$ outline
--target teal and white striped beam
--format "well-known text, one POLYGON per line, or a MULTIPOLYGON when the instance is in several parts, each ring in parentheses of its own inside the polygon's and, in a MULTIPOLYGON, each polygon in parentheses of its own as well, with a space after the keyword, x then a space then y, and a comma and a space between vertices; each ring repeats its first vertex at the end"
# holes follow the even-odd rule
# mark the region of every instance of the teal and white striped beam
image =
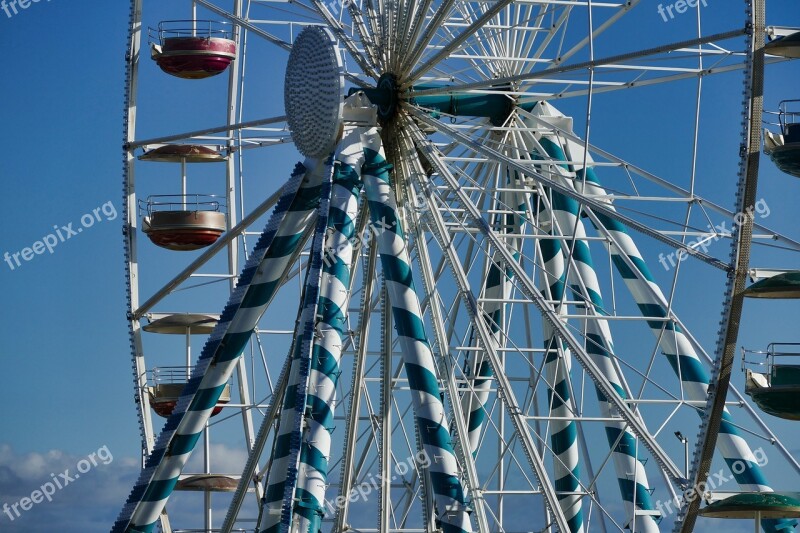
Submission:
MULTIPOLYGON (((577 423, 572 419, 578 415, 570 384, 572 360, 571 352, 566 347, 548 321, 543 320, 543 332, 545 352, 545 372, 548 385, 548 404, 550 415, 555 418, 550 424, 551 440, 554 468, 554 484, 559 504, 567 520, 572 533, 583 533, 584 529, 580 479, 581 473, 577 423)), ((541 271, 542 285, 542 293, 554 302, 554 310, 559 316, 567 313, 566 305, 560 303, 563 299, 566 281, 565 259, 561 249, 561 241, 554 239, 543 239, 539 242, 543 267, 541 271)))
MULTIPOLYGON (((614 239, 614 244, 609 246, 613 262, 643 316, 656 316, 662 318, 672 316, 666 299, 651 274, 637 247, 622 225, 610 219, 592 214, 593 220, 598 227, 614 239)), ((659 341, 659 347, 680 380, 687 399, 691 401, 701 401, 706 400, 710 375, 698 357, 693 345, 681 327, 674 321, 649 321, 648 326, 659 341)), ((750 492, 773 492, 749 445, 742 437, 734 424, 732 416, 726 409, 723 414, 717 441, 717 448, 741 489, 750 492), (733 465, 745 464, 743 471, 733 465)), ((762 526, 766 533, 776 533, 797 524, 795 520, 773 520, 763 519, 762 526)), ((588 175, 592 173, 587 171, 587 187, 589 182, 588 175)), ((701 418, 706 414, 698 411, 701 418)))
POLYGON ((309 380, 306 418, 303 434, 292 530, 298 533, 317 533, 321 527, 321 520, 325 512, 325 497, 328 484, 328 473, 335 406, 337 401, 336 388, 341 371, 340 365, 349 301, 354 249, 359 195, 362 187, 361 171, 364 155, 360 140, 361 128, 347 128, 335 166, 323 259, 322 280, 319 293, 317 334, 314 342, 309 380))
MULTIPOLYGON (((420 153, 445 180, 459 203, 464 206, 471 223, 481 231, 493 249, 500 252, 506 265, 514 271, 516 284, 522 285, 526 295, 530 295, 544 313, 549 313, 551 309, 543 304, 543 298, 505 242, 492 232, 479 211, 438 156, 438 152, 422 132, 413 130, 403 138, 410 142, 414 153, 420 153)), ((520 447, 537 480, 554 525, 564 532, 571 530, 558 502, 555 489, 539 452, 539 443, 531 433, 522 405, 517 399, 509 378, 502 372, 494 371, 496 386, 507 415, 519 437, 520 447)), ((425 211, 428 224, 453 274, 460 298, 470 317, 470 326, 476 333, 494 370, 502 367, 502 361, 491 340, 492 335, 478 306, 476 294, 472 291, 460 258, 457 254, 454 245, 454 236, 450 231, 439 209, 433 208, 425 211)), ((441 201, 430 186, 423 172, 413 172, 411 176, 418 190, 422 191, 429 206, 437 206, 441 201)), ((569 335, 561 321, 553 315, 548 316, 564 336, 569 335)), ((574 341, 575 349, 580 350, 580 346, 574 341)), ((480 495, 475 499, 480 502, 480 495)))
POLYGON ((258 533, 290 532, 295 508, 294 504, 303 447, 303 437, 314 346, 320 301, 320 286, 322 275, 324 245, 328 224, 333 166, 332 156, 326 163, 328 167, 320 189, 317 222, 308 261, 301 305, 293 336, 294 340, 291 350, 292 363, 272 453, 270 458, 265 491, 257 528, 258 533))
MULTIPOLYGON (((451 361, 450 346, 445 316, 447 312, 436 289, 436 276, 428 244, 427 225, 418 217, 407 230, 413 231, 416 257, 424 292, 428 297, 428 307, 433 333, 434 349, 441 364, 447 368, 450 378, 443 380, 443 387, 452 404, 459 404, 461 395, 454 370, 447 362, 451 361)), ((451 430, 454 437, 454 447, 460 464, 462 465, 467 493, 471 496, 472 513, 477 531, 490 531, 485 502, 479 490, 472 489, 481 486, 474 456, 469 453, 465 440, 468 433, 468 421, 463 410, 455 408, 452 413, 452 425, 451 430)), ((398 166, 394 171, 404 177, 405 195, 413 206, 422 206, 426 202, 412 183, 411 176, 426 176, 425 169, 413 145, 407 136, 400 136, 398 151, 398 166)), ((435 211, 430 209, 420 209, 420 216, 426 219, 426 215, 435 211)))
MULTIPOLYGON (((584 302, 578 306, 585 315, 586 350, 614 386, 615 392, 622 399, 628 399, 628 388, 614 360, 613 338, 607 321, 600 318, 606 314, 602 293, 594 267, 584 225, 580 219, 580 207, 577 201, 552 191, 549 200, 549 211, 551 220, 552 234, 564 236, 564 242, 557 241, 557 247, 572 263, 566 267, 569 274, 567 280, 577 301, 584 302)), ((610 446, 619 487, 626 511, 626 525, 637 531, 650 532, 658 531, 657 519, 650 495, 649 484, 645 469, 638 457, 638 448, 635 436, 626 424, 621 422, 605 422, 606 434, 610 446)), ((566 161, 561 147, 548 137, 541 137, 540 144, 546 153, 531 152, 531 158, 566 161)), ((615 413, 613 406, 605 395, 597 391, 598 400, 602 417, 611 418, 615 413)), ((553 170, 571 172, 570 168, 563 163, 553 170)), ((569 181, 554 172, 554 178, 569 186, 569 181)), ((547 241, 542 247, 554 246, 547 241)))
MULTIPOLYGON (((476 336, 474 350, 470 351, 465 366, 465 389, 461 398, 462 409, 468 422, 468 433, 469 453, 476 455, 485 420, 488 415, 487 408, 494 373, 484 350, 480 348, 476 336)), ((490 260, 484 281, 482 295, 484 302, 481 306, 487 326, 492 333, 491 340, 496 351, 503 348, 507 337, 506 322, 506 306, 504 302, 510 298, 512 285, 513 272, 505 267, 497 253, 490 260)), ((503 234, 515 233, 519 235, 524 231, 524 223, 519 214, 500 214, 496 225, 498 233, 503 234)), ((501 192, 498 210, 524 210, 524 199, 522 205, 517 193, 501 192)), ((521 247, 521 238, 506 239, 518 260, 521 247)))
MULTIPOLYGON (((606 312, 600 287, 594 267, 583 224, 579 218, 579 207, 576 201, 554 192, 551 198, 554 233, 564 236, 566 242, 560 247, 563 254, 572 260, 567 281, 575 295, 575 299, 583 303, 578 306, 585 315, 586 350, 613 385, 617 395, 624 400, 629 397, 624 378, 618 371, 613 359, 614 355, 613 341, 608 322, 601 318, 606 312), (569 245, 573 248, 569 254, 569 245)), ((651 499, 647 474, 639 458, 637 440, 625 422, 605 422, 606 435, 610 446, 619 487, 626 511, 626 525, 636 531, 651 533, 659 531, 651 499)), ((612 419, 616 413, 608 398, 598 391, 598 398, 601 416, 612 419)))
MULTIPOLYGON (((607 245, 613 262, 643 316, 665 318, 674 316, 663 293, 650 272, 637 246, 621 222, 603 213, 584 207, 584 211, 590 218, 598 231, 607 236, 611 242, 607 245)), ((668 321, 648 321, 648 326, 659 342, 659 346, 679 379, 687 400, 705 402, 710 378, 708 371, 699 358, 693 344, 676 320, 668 321)), ((752 451, 735 426, 730 413, 725 410, 717 442, 717 448, 742 490, 756 492, 768 492, 772 491, 752 451), (736 463, 746 465, 743 471, 736 472, 733 468, 736 463)), ((577 168, 574 188, 589 197, 605 197, 607 191, 602 187, 592 166, 591 156, 586 154, 587 167, 584 175, 584 168, 577 168)), ((564 155, 561 160, 581 161, 584 156, 583 144, 567 139, 556 140, 564 155)), ((794 524, 794 520, 765 520, 761 521, 764 530, 771 533, 779 531, 794 524)), ((533 112, 540 114, 547 120, 565 117, 548 103, 537 107, 533 112)), ((606 200, 606 209, 616 211, 612 203, 606 200)), ((698 412, 702 419, 705 413, 698 412)))
POLYGON ((415 290, 408 250, 389 173, 391 166, 386 161, 377 129, 371 128, 362 137, 365 159, 362 175, 370 213, 370 218, 376 234, 373 241, 377 244, 405 368, 412 395, 416 424, 422 444, 422 449, 431 460, 427 470, 435 502, 437 518, 444 533, 467 533, 473 531, 466 503, 458 465, 451 441, 434 359, 425 331, 419 298, 415 290))
POLYGON ((322 179, 327 167, 321 161, 308 159, 304 165, 297 166, 247 263, 217 325, 205 345, 190 378, 172 414, 167 421, 124 507, 112 529, 112 533, 151 533, 171 494, 183 468, 188 460, 254 328, 297 257, 304 232, 312 221, 319 201, 322 179))

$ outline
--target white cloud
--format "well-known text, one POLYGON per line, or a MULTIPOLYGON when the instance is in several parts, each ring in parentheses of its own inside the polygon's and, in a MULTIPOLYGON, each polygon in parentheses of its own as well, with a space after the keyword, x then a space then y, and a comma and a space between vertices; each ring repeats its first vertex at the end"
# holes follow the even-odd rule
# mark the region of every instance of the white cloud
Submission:
POLYGON ((11 533, 42 533, 57 530, 64 533, 80 533, 109 530, 121 508, 139 471, 138 461, 130 458, 113 457, 113 450, 105 449, 110 453, 88 450, 84 456, 77 456, 54 450, 44 453, 30 453, 18 454, 7 444, 0 444, 0 531, 11 533), (20 504, 22 498, 30 498, 32 493, 48 483, 54 486, 54 478, 62 485, 62 489, 56 489, 52 495, 52 501, 43 500, 25 512, 20 504), (16 503, 19 515, 12 509, 16 503), (97 453, 92 461, 91 453, 97 453), (78 472, 79 466, 84 472, 78 472))
MULTIPOLYGON (((228 474, 239 474, 243 470, 248 455, 246 450, 242 447, 234 447, 223 444, 211 444, 211 468, 213 472, 228 474)), ((199 442, 190 458, 184 471, 188 473, 198 473, 203 471, 203 447, 202 442, 199 442)))
MULTIPOLYGON (((138 458, 122 457, 113 456, 114 450, 108 450, 109 455, 96 455, 97 465, 84 473, 77 472, 79 463, 88 460, 89 455, 98 450, 89 450, 82 456, 52 450, 45 453, 18 453, 6 444, 0 444, 0 533, 49 533, 56 530, 62 533, 74 533, 101 532, 110 530, 137 478, 140 466, 138 458), (20 500, 56 478, 63 484, 62 473, 71 478, 78 477, 53 494, 51 502, 45 500, 25 512, 19 505, 20 500), (13 520, 3 512, 3 504, 7 504, 13 520), (10 508, 17 503, 20 517, 10 508), (112 456, 113 460, 104 461, 100 458, 112 456)), ((174 525, 201 527, 202 514, 197 506, 202 505, 202 494, 196 493, 175 494, 168 507, 174 525)), ((215 472, 235 474, 241 472, 247 457, 246 450, 222 444, 212 444, 212 467, 215 472)), ((215 524, 224 517, 230 495, 214 495, 215 524)), ((202 442, 196 449, 185 471, 193 473, 201 472, 203 468, 202 442)))

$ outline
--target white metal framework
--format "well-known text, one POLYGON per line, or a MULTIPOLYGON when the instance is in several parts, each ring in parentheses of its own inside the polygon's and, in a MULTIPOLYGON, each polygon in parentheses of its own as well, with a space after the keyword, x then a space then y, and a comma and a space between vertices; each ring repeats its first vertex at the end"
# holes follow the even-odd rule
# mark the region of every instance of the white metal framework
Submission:
MULTIPOLYGON (((125 250, 135 396, 145 469, 113 531, 326 531, 403 532, 652 531, 693 528, 697 510, 678 495, 717 470, 724 473, 711 491, 770 491, 759 449, 794 480, 800 465, 770 426, 720 370, 736 337, 730 297, 743 286, 749 256, 795 261, 800 243, 767 227, 754 185, 752 122, 764 62, 762 2, 741 1, 736 15, 707 25, 702 6, 666 15, 649 3, 570 0, 198 0, 170 3, 131 0, 125 119, 125 250), (346 121, 332 158, 302 159, 291 142, 282 100, 285 63, 299 32, 308 25, 324 25, 338 42, 345 81, 355 94, 344 103, 346 121), (215 243, 196 251, 169 251, 151 244, 142 230, 142 200, 175 191, 164 176, 178 167, 139 160, 141 153, 170 144, 203 145, 225 156, 219 165, 181 162, 182 209, 192 193, 216 195, 225 212, 225 231, 215 243), (148 58, 147 29, 166 19, 185 19, 192 32, 203 18, 225 22, 237 56, 224 73, 203 81, 167 77, 148 58), (158 377, 169 369, 197 380, 164 428, 152 408, 158 377), (185 430, 213 372, 230 379, 231 399, 192 433, 185 430), (745 141, 705 123, 708 101, 731 103, 728 125, 744 122, 745 141), (184 320, 187 313, 205 314, 216 329, 157 332, 159 319, 184 320), (247 342, 225 375, 217 359, 197 360, 202 338, 206 352, 223 353, 235 334, 247 342), (681 320, 698 303, 724 315, 716 352, 707 319, 681 320), (268 281, 270 297, 256 307, 246 290, 268 281)), ((314 87, 306 96, 313 106, 327 87, 314 87)), ((764 520, 765 531, 778 531, 783 523, 764 520)), ((295 83, 291 106, 303 106, 295 83)))

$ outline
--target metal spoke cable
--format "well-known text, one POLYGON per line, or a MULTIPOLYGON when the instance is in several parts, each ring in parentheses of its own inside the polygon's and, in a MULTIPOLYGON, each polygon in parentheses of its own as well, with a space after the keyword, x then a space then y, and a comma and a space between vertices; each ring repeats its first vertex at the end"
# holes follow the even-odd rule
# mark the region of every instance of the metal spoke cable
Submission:
MULTIPOLYGON (((479 82, 450 86, 442 88, 428 89, 411 92, 411 96, 421 96, 468 91, 474 89, 484 89, 496 85, 504 85, 531 80, 562 73, 584 70, 601 66, 627 61, 632 59, 654 55, 687 47, 731 38, 743 35, 747 30, 744 28, 711 35, 705 37, 672 43, 648 49, 611 56, 595 60, 530 73, 498 78, 484 82, 479 82)), ((402 84, 401 89, 406 90, 410 89, 411 82, 402 84)))
MULTIPOLYGON (((616 396, 614 387, 604 376, 569 330, 560 321, 555 313, 523 269, 513 260, 513 256, 504 243, 492 232, 476 207, 470 202, 454 177, 435 155, 435 149, 420 132, 415 132, 414 140, 421 152, 446 181, 462 202, 473 225, 490 243, 493 248, 500 251, 507 265, 514 270, 519 289, 533 303, 552 325, 574 353, 602 393, 609 397, 621 415, 630 425, 636 435, 648 449, 659 464, 676 482, 683 479, 676 466, 657 444, 638 418, 622 400, 616 396)), ((484 327, 480 320, 473 327, 484 327)), ((469 305, 473 300, 467 300, 469 305)))

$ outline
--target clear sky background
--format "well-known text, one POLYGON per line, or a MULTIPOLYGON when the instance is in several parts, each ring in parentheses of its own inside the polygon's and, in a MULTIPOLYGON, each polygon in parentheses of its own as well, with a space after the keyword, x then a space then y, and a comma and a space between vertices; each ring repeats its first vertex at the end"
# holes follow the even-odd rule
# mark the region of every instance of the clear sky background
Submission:
MULTIPOLYGON (((4 191, 0 212, 0 254, 18 252, 59 227, 72 223, 77 230, 82 216, 98 208, 99 220, 53 249, 12 270, 6 262, 0 263, 0 406, 0 503, 13 503, 68 468, 74 473, 77 463, 94 452, 99 460, 83 476, 12 524, 0 514, 0 531, 106 531, 119 511, 138 471, 139 439, 131 387, 121 227, 121 160, 122 114, 128 5, 125 1, 42 0, 11 18, 0 11, 0 50, 3 58, 0 78, 0 178, 4 191)), ((798 341, 797 305, 747 304, 741 344, 762 349, 770 341, 798 341)), ((777 171, 765 157, 762 165, 760 193, 772 210, 767 224, 797 239, 797 200, 800 182, 777 171)), ((684 304, 684 321, 709 324, 701 333, 711 351, 720 304, 721 286, 712 292, 686 278, 687 291, 697 295, 693 302, 684 304)), ((799 98, 800 62, 772 67, 768 73, 766 107, 774 109, 781 98, 799 98)), ((670 159, 670 145, 648 143, 646 138, 614 139, 609 128, 598 127, 595 142, 605 146, 634 142, 637 163, 670 159)), ((718 134, 738 136, 739 97, 730 102, 706 103, 704 121, 713 132, 715 123, 725 124, 718 134)), ((768 24, 800 26, 800 12, 794 0, 770 0, 768 24)), ((737 26, 741 13, 739 0, 710 0, 708 9, 719 15, 712 25, 730 29, 737 26)), ((282 71, 254 74, 264 78, 264 98, 281 98, 282 71)), ((642 37, 655 42, 672 42, 682 19, 651 27, 659 32, 642 37)), ((670 107, 681 104, 662 99, 663 105, 638 118, 656 127, 669 119, 670 107)), ((736 152, 726 152, 724 182, 719 187, 730 187, 736 163, 736 152)), ((197 126, 222 124, 224 117, 218 113, 212 117, 196 116, 197 126)), ((597 123, 610 125, 615 109, 597 109, 597 123)), ((281 156, 276 163, 287 177, 294 158, 281 156)), ((625 44, 607 45, 619 53, 636 47, 638 36, 625 44)), ((788 441, 798 431, 782 423, 776 423, 788 441)), ((146 94, 139 103, 156 110, 160 104, 146 94)), ((285 62, 285 53, 270 47, 277 66, 285 62)), ((720 83, 740 84, 740 75, 722 77, 720 83)), ((163 133, 192 128, 167 126, 163 133)), ((146 57, 141 68, 156 71, 146 57)), ((708 149, 713 149, 713 135, 704 140, 708 149)), ((635 97, 635 92, 625 92, 623 99, 635 97)), ((686 14, 689 35, 693 30, 686 14)), ((726 207, 734 201, 728 194, 726 207)))

